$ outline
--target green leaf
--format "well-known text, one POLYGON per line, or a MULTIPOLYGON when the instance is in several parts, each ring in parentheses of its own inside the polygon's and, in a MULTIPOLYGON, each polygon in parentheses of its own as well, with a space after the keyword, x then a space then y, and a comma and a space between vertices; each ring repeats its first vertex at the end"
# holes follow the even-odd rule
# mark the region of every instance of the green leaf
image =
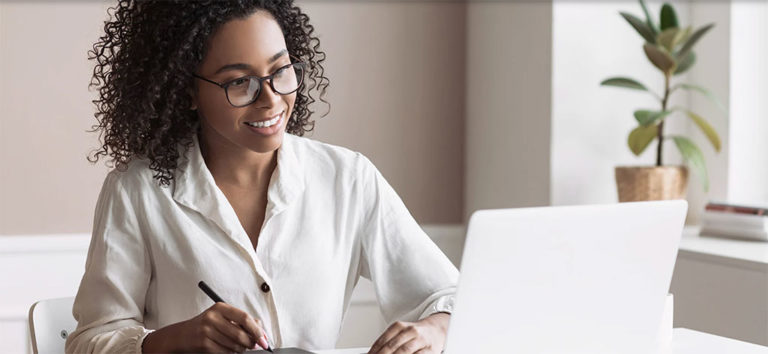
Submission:
POLYGON ((686 28, 681 30, 680 33, 680 37, 678 41, 678 44, 686 42, 690 37, 692 33, 692 26, 687 26, 686 28))
POLYGON ((694 52, 690 51, 680 62, 679 60, 678 66, 674 73, 674 75, 678 75, 683 73, 687 71, 690 67, 692 67, 695 62, 696 58, 694 52))
POLYGON ((657 136, 658 131, 658 127, 655 125, 651 125, 649 126, 639 126, 631 131, 628 137, 628 145, 631 151, 638 157, 657 136))
POLYGON ((721 142, 719 137, 717 133, 714 129, 705 119, 691 111, 686 111, 686 113, 702 131, 706 136, 713 146, 718 153, 721 149, 721 142))
POLYGON ((638 90, 649 91, 644 85, 633 79, 624 77, 612 77, 601 82, 601 85, 606 86, 613 86, 634 89, 638 90))
POLYGON ((660 29, 663 31, 669 28, 674 28, 678 27, 678 22, 676 14, 673 7, 668 3, 664 3, 661 9, 660 16, 660 29))
POLYGON ((690 35, 691 27, 689 27, 682 29, 675 27, 667 29, 657 35, 657 39, 656 43, 661 46, 665 48, 668 52, 672 53, 678 45, 686 40, 690 35))
POLYGON ((663 119, 668 115, 672 113, 672 111, 662 111, 642 110, 638 110, 634 112, 634 116, 639 123, 643 126, 647 126, 655 123, 659 120, 663 119))
POLYGON ((661 48, 655 45, 649 43, 645 43, 643 47, 647 57, 656 67, 666 74, 671 74, 676 68, 677 64, 674 58, 667 52, 661 48))
POLYGON ((687 90, 691 90, 696 91, 702 94, 717 106, 722 112, 727 112, 726 108, 718 98, 708 90, 700 86, 682 83, 675 86, 687 90))
POLYGON ((654 35, 658 34, 659 30, 656 27, 652 20, 652 16, 650 14, 648 10, 648 8, 644 0, 639 0, 639 2, 645 15, 646 19, 646 23, 651 30, 653 31, 654 35))
POLYGON ((682 33, 679 29, 675 27, 676 28, 670 28, 665 30, 658 35, 656 43, 671 52, 677 44, 682 33))
POLYGON ((638 18, 633 15, 624 12, 620 12, 620 13, 646 41, 650 43, 655 43, 655 37, 656 37, 655 33, 648 25, 638 18))
POLYGON ((681 49, 676 55, 677 59, 683 58, 691 51, 693 47, 700 38, 709 30, 716 24, 712 23, 700 28, 693 33, 687 40, 681 49))
POLYGON ((673 139, 678 149, 683 157, 690 165, 701 180, 705 190, 708 190, 709 184, 706 167, 703 155, 701 151, 693 142, 686 138, 681 136, 672 136, 673 139))

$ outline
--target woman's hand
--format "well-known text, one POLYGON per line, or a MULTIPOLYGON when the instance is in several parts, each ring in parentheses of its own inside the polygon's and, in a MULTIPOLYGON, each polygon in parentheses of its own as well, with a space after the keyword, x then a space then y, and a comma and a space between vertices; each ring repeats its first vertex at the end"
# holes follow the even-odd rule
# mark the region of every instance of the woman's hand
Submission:
POLYGON ((436 313, 415 323, 405 322, 395 322, 375 341, 368 354, 409 354, 413 353, 424 354, 437 354, 442 352, 446 337, 450 315, 445 313, 436 313))
POLYGON ((159 329, 146 336, 142 346, 143 353, 166 352, 243 352, 249 349, 253 349, 258 345, 263 349, 267 349, 266 333, 262 328, 261 321, 253 318, 245 312, 225 303, 217 303, 212 306, 194 318, 159 329))

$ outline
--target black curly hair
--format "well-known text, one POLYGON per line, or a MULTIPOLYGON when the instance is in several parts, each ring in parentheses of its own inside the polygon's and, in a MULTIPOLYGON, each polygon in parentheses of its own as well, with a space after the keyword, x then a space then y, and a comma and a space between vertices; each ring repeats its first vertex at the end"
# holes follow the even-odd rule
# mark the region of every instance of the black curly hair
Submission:
POLYGON ((286 127, 288 133, 300 136, 314 129, 313 112, 309 107, 315 100, 313 93, 330 108, 325 96, 329 81, 324 75, 325 53, 319 49, 319 39, 313 35, 314 27, 309 24, 309 17, 293 4, 293 0, 257 0, 201 1, 168 0, 148 1, 119 0, 117 5, 107 10, 109 17, 104 26, 104 33, 88 52, 88 59, 97 61, 89 87, 98 87, 99 99, 93 101, 97 109, 95 114, 98 124, 93 125, 91 132, 99 131, 102 146, 89 154, 88 160, 95 164, 102 155, 111 157, 108 164, 121 168, 136 157, 146 159, 160 185, 170 186, 179 158, 193 145, 193 137, 200 125, 197 113, 190 109, 192 99, 188 92, 194 80, 192 76, 205 56, 207 39, 223 24, 231 20, 244 18, 260 10, 267 10, 278 23, 285 37, 288 52, 308 64, 304 83, 297 93, 294 109, 286 127))

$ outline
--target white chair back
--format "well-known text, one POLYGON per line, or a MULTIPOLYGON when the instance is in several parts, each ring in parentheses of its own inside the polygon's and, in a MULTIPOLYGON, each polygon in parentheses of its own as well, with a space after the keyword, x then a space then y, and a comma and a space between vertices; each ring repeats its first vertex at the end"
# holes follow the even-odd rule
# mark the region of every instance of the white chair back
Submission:
POLYGON ((52 299, 42 300, 35 303, 30 307, 29 314, 29 327, 33 352, 36 354, 41 353, 64 353, 66 338, 71 332, 75 330, 77 323, 72 314, 72 310, 74 297, 52 299))

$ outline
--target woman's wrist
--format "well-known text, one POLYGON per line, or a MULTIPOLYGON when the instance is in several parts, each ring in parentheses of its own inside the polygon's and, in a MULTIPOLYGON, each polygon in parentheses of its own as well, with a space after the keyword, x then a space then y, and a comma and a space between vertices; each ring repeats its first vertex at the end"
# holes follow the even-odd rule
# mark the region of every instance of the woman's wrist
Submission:
POLYGON ((142 345, 142 353, 151 353, 168 352, 163 349, 161 344, 162 340, 160 330, 150 333, 144 337, 142 345))
POLYGON ((439 328, 445 332, 447 332, 448 327, 450 320, 451 314, 446 312, 436 312, 426 317, 422 321, 432 324, 439 328))
POLYGON ((159 329, 145 336, 142 345, 142 353, 160 353, 175 352, 180 350, 183 351, 183 348, 179 348, 175 340, 176 337, 175 332, 182 323, 177 323, 159 329))

